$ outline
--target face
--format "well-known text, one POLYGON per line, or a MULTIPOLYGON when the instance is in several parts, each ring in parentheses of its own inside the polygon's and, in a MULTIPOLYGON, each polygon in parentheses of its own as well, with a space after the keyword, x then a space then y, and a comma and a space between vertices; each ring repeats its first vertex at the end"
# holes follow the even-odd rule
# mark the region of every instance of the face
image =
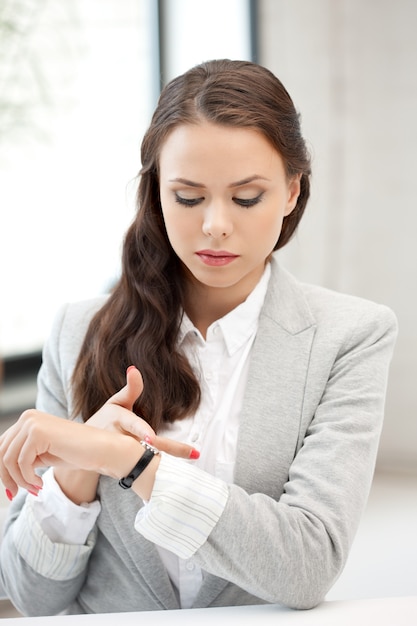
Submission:
POLYGON ((199 124, 185 124, 177 127, 167 137, 160 153, 160 194, 164 221, 171 245, 182 263, 191 286, 213 292, 218 299, 232 296, 234 303, 243 302, 258 282, 264 270, 265 263, 280 235, 283 219, 295 207, 300 190, 299 177, 288 180, 281 156, 259 131, 247 128, 229 127, 203 122, 199 124))

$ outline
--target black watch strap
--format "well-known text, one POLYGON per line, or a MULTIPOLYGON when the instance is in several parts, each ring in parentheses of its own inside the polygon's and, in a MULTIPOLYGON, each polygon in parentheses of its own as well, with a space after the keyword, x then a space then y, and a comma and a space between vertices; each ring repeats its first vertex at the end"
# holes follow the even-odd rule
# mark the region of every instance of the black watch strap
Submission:
POLYGON ((146 450, 137 463, 128 475, 124 477, 119 480, 119 485, 124 489, 130 489, 133 483, 146 468, 151 461, 158 452, 156 449, 150 446, 146 446, 146 450))

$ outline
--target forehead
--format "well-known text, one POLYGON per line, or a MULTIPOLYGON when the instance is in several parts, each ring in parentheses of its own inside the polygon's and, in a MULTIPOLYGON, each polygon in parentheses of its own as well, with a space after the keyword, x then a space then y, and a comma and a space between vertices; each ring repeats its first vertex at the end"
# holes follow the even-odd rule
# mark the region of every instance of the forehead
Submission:
POLYGON ((159 161, 159 166, 161 177, 167 176, 171 177, 184 175, 185 168, 189 177, 193 171, 197 174, 227 171, 233 178, 234 173, 241 178, 246 174, 260 173, 272 175, 278 169, 281 173, 284 168, 282 157, 262 133, 254 128, 226 126, 203 121, 197 124, 182 124, 173 129, 162 144, 159 161))

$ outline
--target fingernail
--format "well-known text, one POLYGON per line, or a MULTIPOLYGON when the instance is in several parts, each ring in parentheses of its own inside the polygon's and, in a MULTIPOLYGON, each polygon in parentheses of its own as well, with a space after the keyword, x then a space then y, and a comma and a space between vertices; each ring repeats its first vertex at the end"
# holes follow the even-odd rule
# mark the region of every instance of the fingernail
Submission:
POLYGON ((35 491, 38 491, 42 489, 42 486, 34 485, 33 484, 31 485, 35 491))
POLYGON ((37 492, 30 490, 27 491, 32 495, 37 496, 38 496, 38 492, 36 491, 37 492))
POLYGON ((10 490, 8 489, 5 490, 6 495, 10 502, 11 501, 13 500, 13 496, 10 490))
POLYGON ((126 374, 130 372, 132 369, 136 369, 134 365, 132 365, 128 367, 126 371, 126 374))
POLYGON ((192 449, 190 453, 189 458, 195 460, 199 458, 200 456, 200 452, 198 450, 194 449, 192 449))
POLYGON ((147 443, 151 444, 152 442, 152 438, 151 440, 150 435, 149 437, 148 435, 144 437, 144 441, 147 443))

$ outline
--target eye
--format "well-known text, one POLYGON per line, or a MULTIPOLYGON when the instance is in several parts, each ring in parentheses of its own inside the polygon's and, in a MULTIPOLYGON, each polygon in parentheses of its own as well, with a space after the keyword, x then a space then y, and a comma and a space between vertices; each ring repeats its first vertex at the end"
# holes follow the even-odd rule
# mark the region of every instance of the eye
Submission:
POLYGON ((251 198, 242 198, 234 197, 232 198, 234 202, 240 206, 248 208, 252 207, 261 202, 264 194, 264 192, 261 192, 258 196, 251 198))
POLYGON ((192 198, 187 198, 183 197, 176 192, 175 193, 175 201, 180 204, 184 206, 192 207, 197 205, 204 200, 204 197, 192 198))

